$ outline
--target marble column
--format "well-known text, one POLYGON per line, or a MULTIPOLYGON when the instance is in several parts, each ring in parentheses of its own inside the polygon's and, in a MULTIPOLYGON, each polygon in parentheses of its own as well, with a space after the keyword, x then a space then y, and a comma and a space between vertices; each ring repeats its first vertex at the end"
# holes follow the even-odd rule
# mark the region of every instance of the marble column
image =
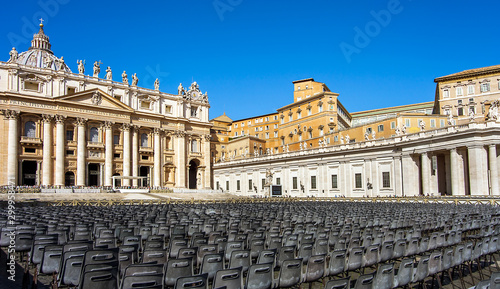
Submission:
POLYGON ((211 164, 210 145, 211 135, 207 134, 209 135, 205 135, 202 139, 203 162, 205 166, 204 175, 203 180, 204 178, 203 187, 205 189, 210 189, 211 187, 211 180, 210 176, 211 168, 211 164))
POLYGON ((105 164, 101 163, 99 165, 99 185, 102 186, 104 182, 104 165, 105 164))
POLYGON ((419 191, 419 181, 420 181, 419 177, 417 161, 419 156, 412 157, 412 155, 407 155, 403 154, 402 158, 403 168, 403 174, 402 172, 403 180, 403 196, 418 196, 420 192, 419 191))
POLYGON ((458 157, 459 159, 458 153, 456 148, 454 148, 450 150, 450 161, 451 181, 452 195, 459 195, 459 189, 460 185, 459 180, 460 179, 459 172, 459 166, 458 157))
POLYGON ((76 122, 77 128, 77 167, 76 186, 85 186, 86 184, 86 145, 87 147, 85 133, 87 119, 83 118, 77 118, 76 122))
MULTIPOLYGON (((130 140, 130 124, 126 123, 124 123, 122 127, 123 131, 123 176, 130 176, 130 163, 131 159, 130 140)), ((122 185, 125 186, 130 186, 130 179, 123 179, 122 185)))
POLYGON ((498 168, 497 155, 496 146, 495 144, 491 144, 488 148, 489 152, 489 164, 490 170, 491 190, 491 194, 494 195, 500 195, 499 186, 499 179, 497 178, 498 174, 498 168))
POLYGON ((485 148, 481 145, 474 145, 469 147, 468 148, 469 174, 469 178, 471 191, 470 194, 473 195, 488 195, 489 193, 488 189, 487 174, 487 159, 486 152, 485 148))
POLYGON ((113 124, 115 123, 108 121, 107 120, 104 124, 105 132, 105 163, 104 186, 112 186, 113 158, 113 124))
POLYGON ((36 163, 37 163, 36 175, 35 179, 35 183, 38 187, 39 186, 41 182, 40 181, 41 177, 40 179, 41 167, 41 161, 37 161, 36 163))
POLYGON ((48 186, 52 184, 52 175, 53 171, 52 164, 52 146, 53 148, 52 139, 52 120, 53 116, 45 114, 42 115, 43 123, 43 145, 42 168, 42 186, 48 186))
POLYGON ((19 116, 19 111, 10 110, 3 111, 5 117, 8 121, 9 133, 8 137, 7 158, 7 185, 12 185, 14 186, 18 185, 18 156, 19 134, 18 122, 19 116))
MULTIPOLYGON (((185 135, 186 135, 184 131, 179 130, 175 132, 175 139, 174 137, 175 143, 174 142, 175 150, 175 163, 176 167, 175 186, 179 188, 186 188, 186 170, 187 166, 186 161, 186 146, 185 135)), ((257 182, 256 185, 261 186, 257 182)), ((225 184, 221 184, 221 186, 225 186, 225 184)))
POLYGON ((397 156, 395 157, 394 158, 394 191, 396 196, 402 196, 403 191, 402 186, 403 182, 402 167, 402 158, 401 156, 397 156))
POLYGON ((425 196, 430 195, 430 165, 431 165, 429 156, 427 152, 425 152, 421 154, 421 172, 422 178, 421 176, 422 184, 422 194, 425 196))
POLYGON ((154 167, 153 186, 155 187, 159 187, 162 185, 161 180, 161 174, 162 170, 161 163, 161 142, 160 138, 161 134, 161 129, 155 127, 154 132, 154 167))
MULTIPOLYGON (((132 143, 132 176, 136 177, 138 176, 139 164, 138 166, 139 156, 139 139, 138 141, 139 135, 139 126, 133 126, 132 143)), ((134 179, 133 182, 133 186, 142 186, 142 179, 140 182, 138 179, 134 179)))
POLYGON ((56 127, 56 147, 55 180, 54 185, 59 186, 65 186, 65 174, 64 170, 65 158, 65 127, 64 122, 67 117, 60 115, 55 115, 56 127))

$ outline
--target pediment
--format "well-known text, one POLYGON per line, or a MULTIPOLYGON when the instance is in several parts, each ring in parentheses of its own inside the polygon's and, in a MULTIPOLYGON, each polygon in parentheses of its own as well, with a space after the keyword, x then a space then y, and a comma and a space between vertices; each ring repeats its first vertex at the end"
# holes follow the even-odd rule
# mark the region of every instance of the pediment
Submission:
POLYGON ((134 110, 132 108, 99 89, 91 89, 93 90, 84 91, 69 95, 65 95, 55 98, 55 100, 65 101, 66 102, 77 103, 81 105, 85 105, 102 108, 107 108, 115 110, 128 111, 133 112, 134 110))

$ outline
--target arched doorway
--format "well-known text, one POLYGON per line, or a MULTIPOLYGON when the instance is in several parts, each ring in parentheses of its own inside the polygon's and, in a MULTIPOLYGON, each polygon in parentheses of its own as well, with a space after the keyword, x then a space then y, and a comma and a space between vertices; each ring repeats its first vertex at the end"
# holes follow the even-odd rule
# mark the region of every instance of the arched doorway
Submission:
POLYGON ((196 160, 191 160, 189 163, 189 189, 197 189, 197 182, 198 164, 196 160))
POLYGON ((65 173, 65 186, 70 187, 75 185, 75 176, 73 172, 69 171, 65 173))

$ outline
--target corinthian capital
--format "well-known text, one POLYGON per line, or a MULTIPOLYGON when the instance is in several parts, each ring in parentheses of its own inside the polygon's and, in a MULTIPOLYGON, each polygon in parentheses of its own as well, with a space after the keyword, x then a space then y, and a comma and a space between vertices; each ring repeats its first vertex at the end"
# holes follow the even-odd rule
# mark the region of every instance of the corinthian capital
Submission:
POLYGON ((75 123, 78 126, 85 126, 88 120, 87 118, 77 117, 75 123))
POLYGON ((20 112, 18 111, 6 109, 4 109, 0 111, 2 112, 2 113, 6 119, 17 119, 19 116, 20 112))
POLYGON ((155 127, 157 128, 154 128, 153 132, 154 134, 159 135, 163 132, 163 129, 159 128, 155 127))
POLYGON ((178 138, 184 138, 186 136, 186 132, 181 130, 177 130, 174 132, 174 136, 178 138))
POLYGON ((131 129, 132 125, 129 123, 123 123, 122 126, 122 130, 127 131, 129 131, 131 129))
POLYGON ((62 115, 55 115, 54 118, 56 123, 61 123, 63 124, 66 119, 66 116, 62 115))
POLYGON ((106 121, 103 123, 103 127, 106 129, 111 129, 114 124, 115 123, 110 121, 106 121))
POLYGON ((43 122, 48 123, 50 123, 54 117, 53 115, 46 114, 42 114, 42 118, 43 122))

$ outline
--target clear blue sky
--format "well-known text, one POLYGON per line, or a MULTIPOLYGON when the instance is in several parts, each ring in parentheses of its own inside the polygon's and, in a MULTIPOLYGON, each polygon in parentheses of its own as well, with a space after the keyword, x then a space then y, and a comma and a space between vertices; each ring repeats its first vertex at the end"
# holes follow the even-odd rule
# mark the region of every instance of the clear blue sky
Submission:
POLYGON ((272 1, 252 0, 114 1, 40 0, 2 3, 2 25, 0 29, 0 59, 7 62, 10 49, 14 46, 20 51, 28 50, 33 28, 37 30, 40 16, 45 19, 45 32, 49 36, 55 56, 63 56, 73 72, 77 72, 76 59, 86 59, 86 73, 91 73, 92 62, 102 60, 101 77, 106 66, 112 66, 114 80, 121 80, 121 71, 126 70, 129 76, 137 72, 140 86, 152 88, 155 77, 159 78, 162 92, 176 93, 178 84, 189 85, 194 78, 202 91, 208 91, 211 119, 225 112, 234 120, 269 113, 293 101, 292 81, 311 77, 328 85, 331 90, 340 94, 340 101, 351 112, 434 100, 435 89, 434 78, 467 69, 499 64, 498 12, 500 7, 499 1, 361 0, 346 0, 272 1))

